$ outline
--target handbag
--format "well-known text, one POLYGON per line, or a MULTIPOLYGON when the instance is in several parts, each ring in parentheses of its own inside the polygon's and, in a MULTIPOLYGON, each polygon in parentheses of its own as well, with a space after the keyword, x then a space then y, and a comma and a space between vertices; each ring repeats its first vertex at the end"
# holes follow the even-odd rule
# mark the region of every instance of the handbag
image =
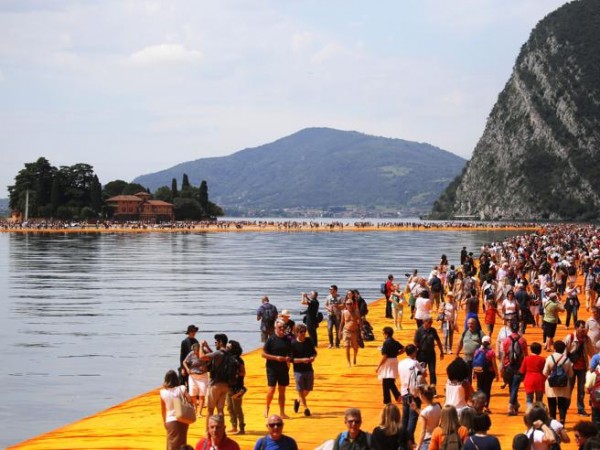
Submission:
POLYGON ((188 425, 194 423, 196 419, 195 407, 187 400, 181 391, 179 391, 179 394, 173 398, 174 414, 178 422, 180 422, 188 425))

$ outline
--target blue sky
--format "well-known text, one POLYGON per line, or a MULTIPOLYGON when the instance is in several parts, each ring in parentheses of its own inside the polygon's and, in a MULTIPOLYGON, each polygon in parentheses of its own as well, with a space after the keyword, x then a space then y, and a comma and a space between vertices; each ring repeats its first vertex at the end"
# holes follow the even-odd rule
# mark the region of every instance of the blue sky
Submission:
POLYGON ((131 180, 137 176, 203 157, 228 155, 240 149, 265 144, 306 127, 321 126, 430 143, 468 159, 483 131, 488 114, 511 73, 516 56, 536 23, 566 0, 388 0, 374 2, 343 0, 136 1, 132 0, 0 0, 0 197, 7 197, 6 188, 23 165, 45 155, 54 166, 91 163, 103 184, 115 179, 131 180))

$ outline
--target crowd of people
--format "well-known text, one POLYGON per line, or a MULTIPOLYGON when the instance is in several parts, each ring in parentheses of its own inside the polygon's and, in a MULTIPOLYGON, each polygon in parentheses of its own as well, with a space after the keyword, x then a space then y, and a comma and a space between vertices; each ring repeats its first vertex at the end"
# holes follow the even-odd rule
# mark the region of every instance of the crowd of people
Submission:
MULTIPOLYGON (((381 358, 373 364, 381 384, 383 408, 380 424, 371 433, 361 429, 361 410, 352 407, 343 414, 347 430, 322 444, 321 449, 404 449, 409 450, 500 449, 499 439, 488 433, 493 419, 502 409, 492 397, 492 384, 499 383, 510 392, 505 411, 510 417, 523 414, 524 432, 514 437, 513 449, 556 449, 573 439, 579 448, 600 448, 600 308, 600 232, 593 226, 561 225, 482 246, 477 257, 463 246, 459 264, 451 265, 445 254, 425 277, 414 271, 408 275, 404 287, 390 274, 381 289, 386 302, 381 358), (403 330, 408 321, 414 321, 416 328, 412 341, 401 343, 394 338, 394 331, 403 330), (580 418, 569 435, 565 426, 572 396, 580 418), (443 386, 438 385, 437 359, 450 358, 443 386), (527 331, 540 326, 544 332, 540 342, 530 342, 527 331), (583 306, 592 316, 582 321, 578 313, 583 306)), ((327 341, 321 347, 344 348, 348 368, 357 364, 359 348, 364 345, 368 307, 357 289, 340 296, 337 285, 331 285, 321 313, 318 292, 302 293, 300 302, 305 308, 303 321, 295 324, 287 310, 280 311, 264 295, 256 315, 260 327, 267 378, 266 400, 264 413, 268 434, 257 440, 255 449, 297 449, 294 439, 282 433, 286 415, 286 389, 290 382, 289 366, 293 367, 296 395, 293 401, 293 412, 311 416, 307 398, 314 387, 314 363, 319 346, 316 330, 321 321, 327 321, 327 341), (278 414, 273 414, 270 407, 277 394, 278 414)), ((207 404, 207 436, 197 444, 196 449, 239 449, 229 436, 246 433, 242 408, 244 368, 241 346, 223 334, 215 335, 215 350, 194 338, 198 328, 191 325, 181 346, 180 373, 167 372, 161 396, 169 449, 180 449, 186 442, 187 425, 175 418, 174 397, 182 397, 194 406, 199 417, 207 404), (232 428, 225 434, 224 407, 227 403, 232 428)))

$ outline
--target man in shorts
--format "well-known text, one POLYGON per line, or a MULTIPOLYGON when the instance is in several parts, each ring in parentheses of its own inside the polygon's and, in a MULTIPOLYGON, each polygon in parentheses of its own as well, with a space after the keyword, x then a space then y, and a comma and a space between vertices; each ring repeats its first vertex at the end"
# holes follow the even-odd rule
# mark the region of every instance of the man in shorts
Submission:
POLYGON ((331 285, 329 289, 329 294, 327 297, 325 305, 328 315, 328 323, 327 323, 329 343, 329 348, 333 348, 334 344, 334 330, 335 332, 335 347, 339 349, 340 337, 340 329, 339 327, 341 319, 341 310, 343 307, 343 299, 340 298, 337 285, 331 285))
POLYGON ((310 416, 311 413, 307 405, 306 398, 313 389, 314 381, 314 372, 312 364, 317 355, 317 352, 311 338, 307 336, 307 326, 303 323, 296 325, 296 339, 292 344, 292 357, 294 376, 297 390, 299 398, 294 400, 294 412, 297 413, 301 403, 303 407, 305 416, 310 416))
MULTIPOLYGON (((232 357, 226 354, 226 345, 228 341, 228 337, 224 334, 216 334, 215 337, 216 350, 205 355, 200 359, 210 360, 209 383, 207 397, 207 419, 213 415, 215 408, 218 415, 224 415, 224 408, 227 394, 229 390, 228 380, 226 380, 223 373, 220 369, 224 363, 226 357, 232 357)), ((210 347, 203 341, 203 345, 210 351, 210 347)))
POLYGON ((285 392, 286 388, 289 384, 289 365, 292 360, 292 350, 291 341, 286 338, 284 330, 285 326, 285 321, 280 318, 275 321, 275 334, 267 339, 263 347, 262 357, 266 359, 266 368, 268 387, 266 399, 265 417, 269 417, 269 411, 271 403, 273 399, 276 387, 278 388, 278 400, 281 418, 289 418, 285 413, 285 392))

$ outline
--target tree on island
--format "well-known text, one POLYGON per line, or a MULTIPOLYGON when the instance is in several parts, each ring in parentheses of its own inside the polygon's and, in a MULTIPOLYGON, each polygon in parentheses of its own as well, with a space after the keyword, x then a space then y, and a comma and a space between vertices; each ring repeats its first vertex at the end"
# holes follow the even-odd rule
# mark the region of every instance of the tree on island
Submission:
POLYGON ((145 191, 156 199, 172 203, 177 220, 202 220, 224 215, 222 208, 209 201, 207 181, 202 181, 198 189, 190 184, 188 176, 184 174, 181 191, 177 191, 177 181, 173 179, 171 188, 165 186, 158 188, 154 196, 150 192, 148 188, 137 183, 131 183, 121 180, 114 180, 102 186, 91 165, 82 163, 56 168, 43 156, 36 161, 25 165, 15 178, 15 183, 9 187, 9 208, 24 215, 28 196, 28 217, 38 217, 55 218, 64 220, 79 219, 84 220, 112 216, 112 208, 106 205, 106 199, 120 195, 134 195, 145 191))

